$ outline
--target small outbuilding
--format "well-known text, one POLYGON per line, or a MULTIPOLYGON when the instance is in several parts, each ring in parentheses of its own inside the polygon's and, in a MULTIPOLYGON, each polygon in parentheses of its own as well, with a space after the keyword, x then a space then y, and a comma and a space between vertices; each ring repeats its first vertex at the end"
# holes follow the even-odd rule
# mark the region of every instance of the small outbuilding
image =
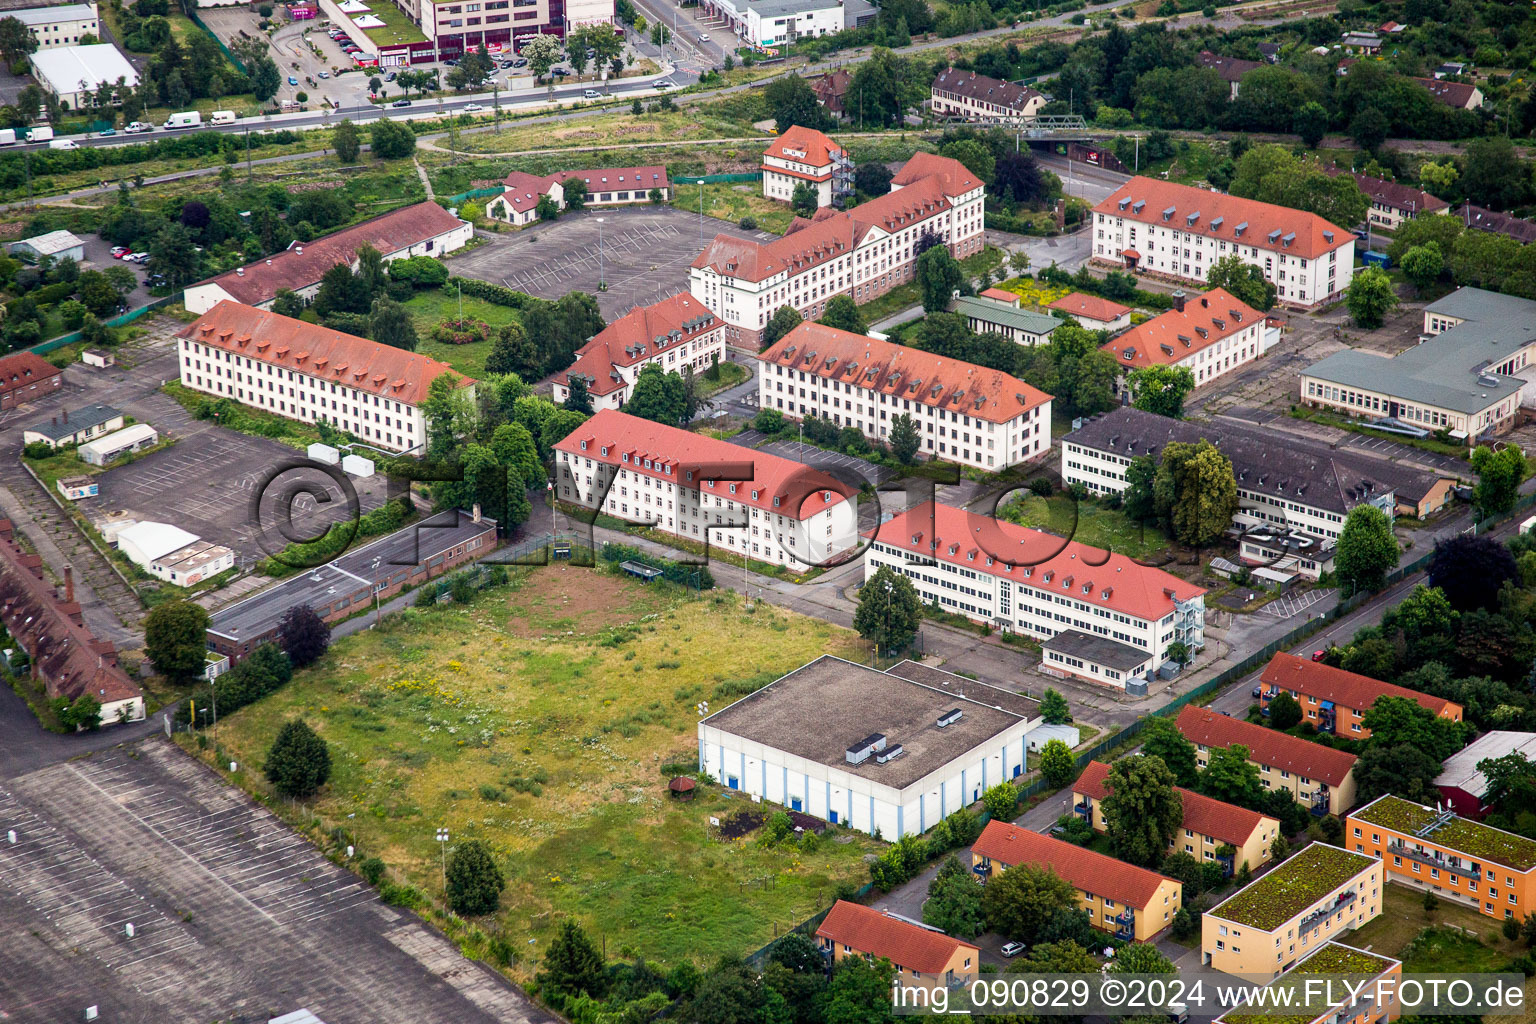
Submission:
POLYGON ((80 361, 89 366, 103 368, 115 365, 115 355, 109 351, 91 348, 82 351, 80 361))
POLYGON ((79 458, 91 465, 105 466, 126 454, 154 446, 159 440, 157 432, 148 424, 138 423, 80 445, 76 452, 79 458))
POLYGON ((98 496, 99 492, 99 486, 93 477, 83 475, 74 477, 60 478, 56 485, 60 493, 66 500, 75 501, 98 496))
POLYGON ((194 535, 171 524, 144 521, 118 532, 116 538, 117 547, 143 570, 165 581, 180 586, 191 586, 235 566, 232 549, 204 541, 194 535))
POLYGON ((68 230, 56 230, 40 235, 9 243, 8 248, 10 254, 28 262, 39 262, 44 256, 56 259, 69 258, 78 263, 84 260, 84 241, 68 230))

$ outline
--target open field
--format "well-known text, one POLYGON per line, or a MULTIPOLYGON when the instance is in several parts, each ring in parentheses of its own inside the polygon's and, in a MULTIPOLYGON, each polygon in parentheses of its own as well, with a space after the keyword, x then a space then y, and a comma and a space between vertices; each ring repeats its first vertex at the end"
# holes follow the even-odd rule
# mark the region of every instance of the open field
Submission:
POLYGON ((1075 502, 1070 495, 1061 494, 1048 499, 1034 494, 1021 494, 998 508, 998 517, 1008 521, 1039 529, 1086 544, 1138 559, 1144 559, 1166 552, 1169 542, 1156 528, 1143 526, 1133 521, 1122 512, 1103 508, 1088 502, 1075 502))
MULTIPOLYGON (((436 898, 442 892, 435 828, 490 843, 509 879, 498 924, 513 947, 528 954, 515 971, 526 978, 560 919, 574 915, 615 956, 640 955, 667 963, 750 951, 830 902, 837 881, 866 879, 863 854, 876 848, 875 841, 848 833, 827 837, 816 852, 764 849, 751 840, 716 840, 707 821, 744 805, 709 786, 691 803, 672 803, 662 765, 696 763, 695 704, 704 699, 715 708, 824 652, 860 657, 859 639, 849 632, 763 604, 747 615, 733 593, 700 597, 568 565, 524 570, 470 606, 406 612, 377 630, 349 637, 282 691, 219 722, 223 757, 256 764, 283 721, 300 714, 332 744, 333 780, 314 805, 294 809, 294 821, 346 827, 362 856, 379 855, 395 876, 436 898)), ((240 784, 264 793, 267 785, 252 773, 241 773, 240 784)))
MULTIPOLYGON (((614 146, 637 143, 673 143, 696 139, 753 136, 750 121, 735 114, 710 110, 711 105, 702 108, 635 115, 626 107, 619 111, 556 125, 544 124, 513 125, 498 131, 463 135, 458 147, 461 151, 483 154, 513 153, 533 149, 572 147, 614 146)), ((635 163, 652 163, 641 149, 635 155, 635 163)), ((755 158, 762 152, 760 145, 755 147, 755 158)), ((742 148, 753 149, 752 143, 746 142, 742 148)))
POLYGON ((750 182, 690 184, 679 185, 674 188, 671 205, 685 212, 696 213, 700 210, 701 190, 703 213, 709 217, 738 223, 743 217, 750 216, 756 220, 758 228, 782 235, 786 232, 795 214, 787 203, 771 200, 762 195, 762 182, 750 182))
MULTIPOLYGON (((457 371, 471 377, 479 378, 485 374, 485 361, 492 349, 494 340, 463 345, 444 344, 431 339, 432 328, 442 320, 459 317, 460 299, 456 293, 430 289, 417 292, 405 305, 413 320, 419 340, 416 352, 447 363, 457 371)), ((486 322, 494 330, 509 323, 521 323, 516 310, 466 295, 462 300, 463 315, 486 322)))

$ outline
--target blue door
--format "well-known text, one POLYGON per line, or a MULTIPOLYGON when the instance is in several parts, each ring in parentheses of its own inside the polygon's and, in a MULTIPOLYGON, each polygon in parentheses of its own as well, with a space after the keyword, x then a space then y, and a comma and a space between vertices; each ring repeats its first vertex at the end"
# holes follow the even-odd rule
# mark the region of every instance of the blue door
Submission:
POLYGON ((733 790, 739 789, 739 785, 738 778, 734 776, 728 776, 728 787, 733 790))
POLYGON ((1020 776, 1022 772, 1022 766, 1016 764, 1013 769, 1013 777, 1016 778, 1020 776))
POLYGON ((798 796, 791 799, 790 806, 792 811, 802 811, 802 800, 798 796))
POLYGON ((837 824, 839 820, 838 811, 837 813, 835 810, 830 812, 829 819, 832 824, 837 824))

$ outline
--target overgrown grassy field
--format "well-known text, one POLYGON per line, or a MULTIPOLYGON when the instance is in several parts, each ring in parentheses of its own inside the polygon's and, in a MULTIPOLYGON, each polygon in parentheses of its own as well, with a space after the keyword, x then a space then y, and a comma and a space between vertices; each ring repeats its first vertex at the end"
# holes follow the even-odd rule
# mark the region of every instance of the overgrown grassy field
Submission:
MULTIPOLYGON (((459 317, 460 301, 457 293, 430 289, 417 292, 405 305, 413 320, 419 339, 416 351, 447 363, 457 371, 471 377, 482 377, 485 372, 485 361, 491 352, 493 341, 480 342, 464 345, 444 344, 431 339, 432 328, 442 320, 459 317)), ((486 322, 493 330, 506 324, 520 322, 516 310, 465 295, 462 300, 463 315, 486 322)))
POLYGON ((1138 559, 1149 558, 1167 552, 1168 540, 1154 527, 1144 527, 1117 510, 1106 509, 1087 502, 1075 503, 1070 496, 1058 494, 1050 499, 1031 494, 1017 496, 999 509, 999 517, 1018 524, 1036 528, 1086 544, 1138 559))
POLYGON ((705 216, 735 223, 747 216, 753 217, 759 228, 781 235, 787 231, 794 214, 789 204, 772 200, 762 196, 762 182, 680 184, 673 189, 672 206, 685 212, 697 213, 700 208, 701 191, 705 216))
MULTIPOLYGON (((734 593, 693 595, 589 569, 567 566, 519 570, 510 585, 478 597, 472 605, 408 611, 372 631, 346 638, 284 690, 219 722, 220 757, 256 766, 284 720, 302 716, 329 742, 334 766, 331 782, 311 805, 273 804, 302 826, 345 827, 360 856, 380 855, 394 878, 441 898, 440 861, 433 830, 447 826, 454 839, 481 838, 492 846, 509 881, 495 926, 523 956, 514 972, 527 977, 561 918, 576 917, 612 956, 640 956, 670 964, 751 951, 830 902, 837 881, 867 879, 863 856, 878 844, 854 833, 829 834, 814 853, 714 838, 708 820, 753 805, 706 786, 691 803, 670 799, 663 764, 696 764, 696 703, 706 699, 714 709, 824 652, 859 658, 863 649, 853 633, 760 603, 747 615, 734 593)), ((258 771, 240 772, 239 785, 267 793, 258 771)))
MULTIPOLYGON (((499 131, 462 135, 458 148, 462 151, 487 154, 512 153, 533 149, 570 147, 616 146, 635 143, 669 143, 694 139, 752 137, 751 122, 731 112, 717 112, 707 105, 683 110, 633 115, 627 106, 612 113, 553 124, 547 123, 514 124, 499 131)), ((648 162, 637 155, 635 163, 648 162)))

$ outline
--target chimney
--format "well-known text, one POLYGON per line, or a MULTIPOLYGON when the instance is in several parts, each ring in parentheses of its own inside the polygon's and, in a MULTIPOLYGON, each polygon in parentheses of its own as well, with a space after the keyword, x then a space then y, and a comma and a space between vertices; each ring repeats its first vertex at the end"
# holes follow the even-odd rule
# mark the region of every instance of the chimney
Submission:
POLYGON ((482 521, 482 512, 480 504, 478 502, 473 504, 472 509, 472 521, 477 524, 482 521))
POLYGON ((64 569, 65 593, 65 602, 71 604, 75 602, 72 566, 66 565, 64 569))
POLYGON ((1175 311, 1184 312, 1186 298, 1185 293, 1181 290, 1177 290, 1172 293, 1172 297, 1175 311))

